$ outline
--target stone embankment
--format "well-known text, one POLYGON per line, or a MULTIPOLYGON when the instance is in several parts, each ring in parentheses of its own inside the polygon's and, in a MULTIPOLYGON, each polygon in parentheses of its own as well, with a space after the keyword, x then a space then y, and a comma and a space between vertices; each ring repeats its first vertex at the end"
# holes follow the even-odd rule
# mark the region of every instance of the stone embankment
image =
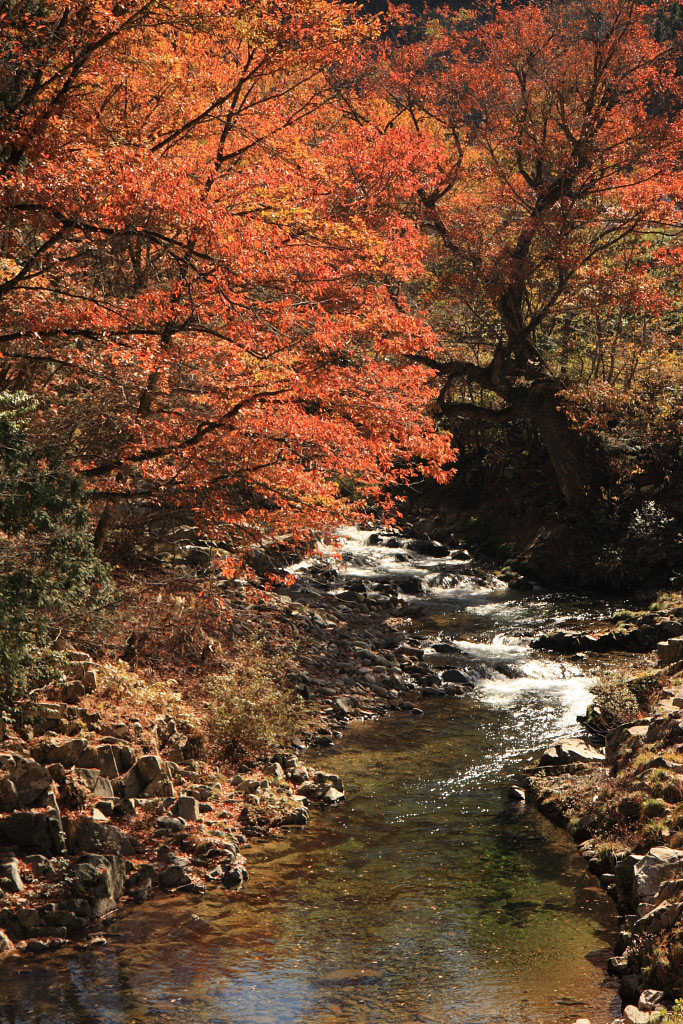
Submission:
MULTIPOLYGON (((600 724, 592 736, 561 740, 543 754, 537 768, 526 780, 527 793, 550 818, 571 830, 589 867, 615 902, 622 918, 617 948, 607 967, 619 983, 623 1007, 621 1020, 627 1024, 654 1024, 665 1019, 675 1000, 683 995, 683 607, 677 606, 664 611, 630 616, 628 623, 595 635, 558 633, 539 638, 536 646, 557 651, 597 650, 656 651, 657 669, 649 674, 650 700, 639 716, 604 729, 605 716, 600 708, 590 710, 585 722, 600 724)), ((639 679, 624 684, 635 693, 644 693, 639 679)))
POLYGON ((244 850, 253 838, 307 824, 311 804, 331 808, 345 797, 340 777, 307 767, 300 758, 305 747, 329 747, 351 721, 392 712, 422 714, 418 701, 433 695, 463 694, 473 684, 462 674, 448 682, 448 668, 439 672, 426 663, 418 638, 406 634, 400 616, 410 582, 374 586, 322 565, 279 593, 246 598, 237 587, 230 597, 235 637, 249 636, 257 626, 287 640, 298 653, 282 684, 300 695, 304 709, 300 732, 269 761, 253 761, 231 768, 220 760, 201 729, 177 712, 150 719, 121 704, 101 700, 106 666, 93 662, 87 652, 68 649, 62 683, 33 691, 12 722, 0 720, 0 953, 41 952, 74 940, 103 942, 102 924, 121 901, 145 901, 155 890, 201 894, 209 884, 237 890, 247 878, 244 850))

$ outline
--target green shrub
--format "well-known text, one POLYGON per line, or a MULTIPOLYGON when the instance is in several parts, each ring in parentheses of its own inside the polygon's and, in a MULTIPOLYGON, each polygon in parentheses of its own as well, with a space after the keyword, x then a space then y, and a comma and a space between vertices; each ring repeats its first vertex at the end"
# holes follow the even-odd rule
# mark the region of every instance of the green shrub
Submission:
POLYGON ((662 1024, 683 1024, 683 999, 678 999, 675 1003, 671 1012, 667 1013, 663 1019, 662 1024))
POLYGON ((671 832, 662 820, 652 820, 643 825, 640 831, 639 838, 638 849, 643 852, 649 850, 652 846, 661 845, 667 842, 671 832))
POLYGON ((232 761, 248 755, 265 756, 289 738, 299 725, 302 703, 300 699, 283 685, 286 669, 284 663, 266 655, 259 644, 244 645, 238 653, 230 672, 209 679, 210 708, 207 726, 210 736, 224 757, 232 761))
POLYGON ((62 454, 56 444, 33 445, 28 435, 36 408, 27 395, 2 392, 0 396, 0 709, 12 711, 15 701, 26 689, 54 676, 57 659, 50 646, 65 622, 83 621, 111 595, 110 575, 94 551, 88 503, 81 480, 62 463, 62 454))
POLYGON ((663 768, 653 769, 647 776, 646 781, 647 789, 652 796, 661 798, 671 803, 678 802, 683 796, 683 791, 680 778, 663 768))
POLYGON ((643 820, 648 820, 667 817, 669 806, 663 799, 651 797, 645 800, 642 805, 642 816, 643 820))

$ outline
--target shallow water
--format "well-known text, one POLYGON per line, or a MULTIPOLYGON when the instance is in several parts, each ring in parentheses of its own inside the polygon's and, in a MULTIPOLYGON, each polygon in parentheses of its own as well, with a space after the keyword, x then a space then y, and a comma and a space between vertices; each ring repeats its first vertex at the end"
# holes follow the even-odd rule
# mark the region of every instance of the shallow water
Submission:
MULTIPOLYGON (((454 662, 478 679, 477 690, 466 698, 424 701, 425 717, 394 716, 352 727, 339 747, 316 756, 321 764, 343 776, 349 798, 341 808, 319 813, 305 832, 255 847, 250 858, 251 881, 241 894, 156 900, 121 917, 110 931, 108 946, 83 951, 65 951, 18 967, 6 960, 0 985, 1 1024, 305 1024, 564 1024, 582 1016, 601 1024, 617 1015, 616 992, 604 984, 603 966, 617 925, 613 908, 568 839, 532 809, 508 802, 506 789, 540 746, 575 727, 575 716, 587 705, 594 666, 582 661, 565 662, 530 651, 527 641, 554 619, 599 615, 601 608, 563 604, 543 594, 516 596, 466 563, 447 566, 459 574, 456 587, 434 589, 417 603, 421 616, 408 631, 457 643, 454 662)), ((346 546, 350 571, 378 581, 409 569, 428 579, 438 578, 441 562, 425 558, 393 563, 390 551, 366 548, 358 535, 346 546)))

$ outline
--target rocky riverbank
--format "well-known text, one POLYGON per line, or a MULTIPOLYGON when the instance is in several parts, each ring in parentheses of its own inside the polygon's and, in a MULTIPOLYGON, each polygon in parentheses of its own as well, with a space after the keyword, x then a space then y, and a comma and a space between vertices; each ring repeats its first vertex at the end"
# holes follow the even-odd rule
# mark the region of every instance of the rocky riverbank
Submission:
POLYGON ((527 792, 547 816, 570 830, 589 866, 616 904, 623 921, 617 948, 609 964, 610 973, 619 978, 625 1024, 655 1024, 683 993, 683 604, 671 599, 645 613, 624 613, 616 617, 611 628, 596 634, 557 633, 539 637, 535 646, 558 651, 603 650, 652 651, 650 670, 636 677, 605 685, 584 720, 590 739, 574 738, 559 742, 544 753, 537 768, 527 779, 527 792))
MULTIPOLYGON (((103 942, 102 925, 120 902, 147 900, 154 891, 200 893, 210 884, 236 890, 247 880, 246 851, 252 838, 307 824, 310 805, 332 806, 345 798, 343 781, 333 773, 310 770, 301 758, 306 746, 330 746, 350 721, 395 712, 422 714, 419 702, 432 695, 462 695, 473 685, 464 673, 449 668, 443 655, 440 671, 426 664, 420 640, 405 631, 402 617, 405 598, 420 591, 420 582, 409 574, 380 590, 357 579, 347 586, 342 571, 322 563, 276 594, 254 585, 247 597, 238 585, 223 591, 235 637, 248 636, 257 626, 287 645, 291 657, 281 683, 299 701, 298 733, 271 758, 227 764, 203 729, 201 710, 189 693, 161 715, 134 690, 140 681, 134 677, 129 699, 112 699, 112 679, 127 675, 127 667, 95 660, 90 652, 66 648, 62 653, 61 682, 34 690, 11 721, 0 721, 0 951, 38 953, 74 941, 103 942)), ((425 541, 404 542, 424 552, 450 556, 448 548, 425 541)))

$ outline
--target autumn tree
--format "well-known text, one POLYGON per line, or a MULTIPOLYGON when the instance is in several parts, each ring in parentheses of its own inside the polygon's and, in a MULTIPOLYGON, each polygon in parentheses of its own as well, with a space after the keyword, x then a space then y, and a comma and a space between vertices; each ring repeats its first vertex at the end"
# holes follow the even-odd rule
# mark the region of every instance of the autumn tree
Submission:
MULTIPOLYGON (((581 0, 562 4, 487 4, 458 16, 446 10, 423 28, 403 8, 392 9, 393 33, 378 46, 376 66, 367 76, 364 94, 357 92, 353 113, 375 153, 384 152, 394 167, 420 179, 410 202, 402 194, 394 213, 412 221, 429 241, 420 252, 408 234, 416 272, 411 286, 400 288, 399 297, 428 315, 446 351, 413 356, 438 374, 442 412, 453 426, 464 418, 484 423, 526 422, 536 430, 550 458, 557 482, 570 510, 584 517, 604 513, 610 462, 568 395, 586 328, 626 366, 635 350, 661 354, 678 343, 657 314, 672 306, 671 290, 662 279, 661 245, 678 232, 680 85, 675 66, 676 41, 658 42, 653 31, 658 10, 626 0, 581 0)), ((380 166, 366 151, 365 167, 380 166)), ((588 357, 601 364, 596 348, 588 357)))
POLYGON ((128 522, 135 538, 188 522, 240 550, 268 535, 312 536, 351 516, 359 503, 378 501, 386 485, 422 471, 440 474, 451 453, 428 413, 435 394, 430 368, 402 361, 405 349, 431 350, 434 333, 418 319, 396 311, 383 279, 405 274, 405 255, 350 205, 346 135, 338 129, 349 116, 338 73, 378 31, 347 5, 328 0, 273 0, 205 2, 86 0, 75 6, 55 0, 12 0, 2 22, 0 165, 0 273, 2 388, 30 392, 39 402, 32 433, 36 446, 58 437, 71 463, 87 481, 98 518, 96 542, 104 546, 112 528, 128 522))

